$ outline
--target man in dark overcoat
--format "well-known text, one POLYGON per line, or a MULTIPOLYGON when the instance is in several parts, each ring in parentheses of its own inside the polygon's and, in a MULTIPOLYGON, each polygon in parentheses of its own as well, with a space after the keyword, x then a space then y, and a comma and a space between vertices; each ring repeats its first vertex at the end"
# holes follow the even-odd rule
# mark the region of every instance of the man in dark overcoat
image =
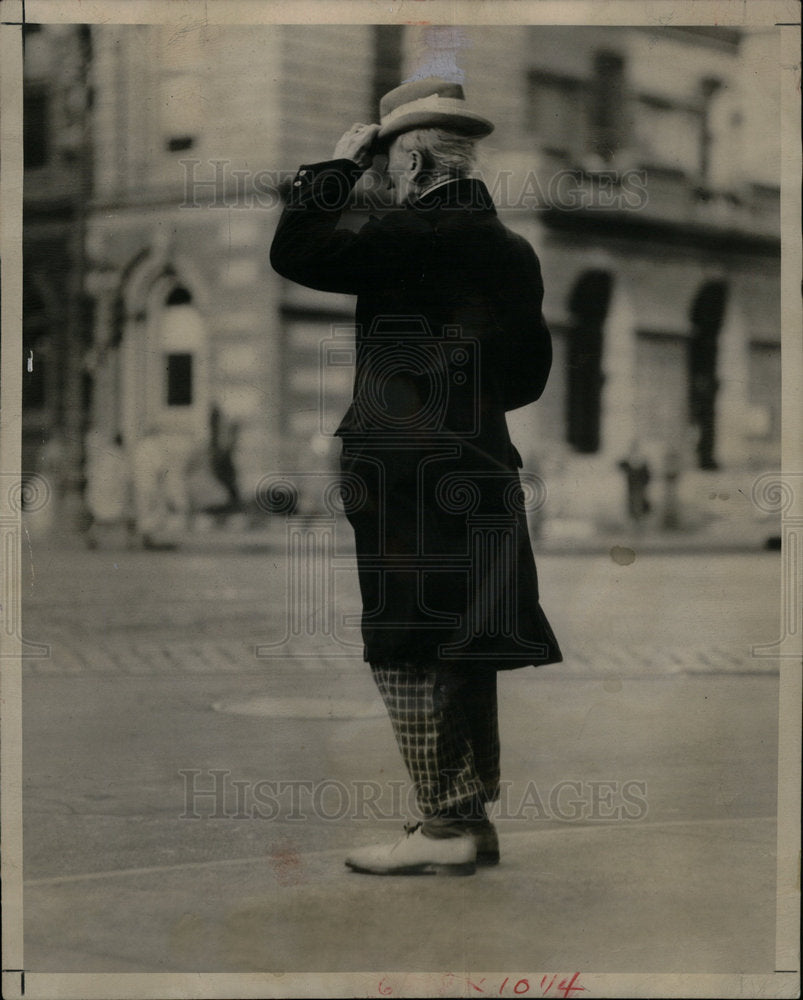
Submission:
POLYGON ((475 142, 494 128, 488 120, 467 107, 461 86, 436 77, 403 84, 381 99, 379 125, 355 124, 338 142, 331 160, 299 168, 271 248, 271 264, 284 277, 315 289, 356 295, 356 363, 352 402, 340 425, 343 506, 354 531, 363 610, 364 653, 387 708, 423 817, 397 844, 357 849, 345 861, 351 869, 375 874, 468 873, 499 860, 498 838, 484 808, 498 797, 499 763, 496 671, 561 661, 560 649, 541 607, 520 476, 521 459, 508 434, 505 412, 535 401, 543 391, 551 365, 551 339, 541 313, 543 288, 538 260, 528 242, 501 224, 486 186, 472 175, 475 142), (387 156, 386 178, 398 209, 369 220, 356 234, 338 225, 356 183, 379 151, 387 156))

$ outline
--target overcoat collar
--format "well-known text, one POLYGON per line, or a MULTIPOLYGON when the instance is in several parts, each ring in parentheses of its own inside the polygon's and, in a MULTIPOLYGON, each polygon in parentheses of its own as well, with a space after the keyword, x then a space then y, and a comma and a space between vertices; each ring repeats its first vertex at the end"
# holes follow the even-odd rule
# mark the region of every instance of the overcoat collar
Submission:
POLYGON ((495 206, 485 184, 480 180, 473 178, 455 178, 430 189, 416 199, 409 202, 407 208, 416 211, 429 211, 439 208, 495 212, 495 206))

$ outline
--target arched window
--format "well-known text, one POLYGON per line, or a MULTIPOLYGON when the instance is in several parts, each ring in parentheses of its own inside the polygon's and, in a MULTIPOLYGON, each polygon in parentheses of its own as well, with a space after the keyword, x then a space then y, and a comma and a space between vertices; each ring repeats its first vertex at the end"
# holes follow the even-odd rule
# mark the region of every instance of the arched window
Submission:
POLYGON ((119 403, 123 436, 133 444, 146 433, 159 432, 189 441, 203 436, 207 426, 209 387, 209 338, 203 309, 203 297, 196 293, 197 286, 182 274, 180 269, 149 251, 130 264, 122 290, 123 315, 115 315, 115 322, 122 325, 122 335, 119 339, 119 403))
POLYGON ((131 338, 124 360, 127 383, 127 421, 131 427, 129 434, 137 435, 139 427, 158 429, 165 433, 192 437, 203 433, 206 425, 208 398, 208 338, 204 319, 197 306, 193 295, 169 266, 152 282, 146 304, 136 327, 131 330, 131 338))
POLYGON ((567 367, 567 440, 578 453, 595 454, 600 448, 601 395, 604 378, 602 371, 603 333, 611 297, 613 282, 612 275, 608 271, 592 270, 580 276, 569 297, 568 307, 571 317, 568 334, 567 367))
POLYGON ((197 314, 193 307, 190 293, 178 285, 167 298, 162 324, 165 376, 164 402, 166 406, 192 406, 194 399, 194 361, 198 346, 198 333, 197 314))

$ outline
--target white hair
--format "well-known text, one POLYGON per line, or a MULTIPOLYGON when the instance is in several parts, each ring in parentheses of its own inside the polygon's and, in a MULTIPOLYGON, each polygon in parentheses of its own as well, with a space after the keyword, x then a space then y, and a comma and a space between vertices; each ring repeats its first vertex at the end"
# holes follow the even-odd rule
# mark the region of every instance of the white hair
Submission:
POLYGON ((458 134, 444 129, 431 127, 412 130, 402 133, 399 137, 400 147, 407 152, 417 151, 422 155, 423 168, 414 185, 420 190, 437 181, 455 177, 458 178, 467 176, 473 171, 476 161, 476 140, 471 137, 458 134))

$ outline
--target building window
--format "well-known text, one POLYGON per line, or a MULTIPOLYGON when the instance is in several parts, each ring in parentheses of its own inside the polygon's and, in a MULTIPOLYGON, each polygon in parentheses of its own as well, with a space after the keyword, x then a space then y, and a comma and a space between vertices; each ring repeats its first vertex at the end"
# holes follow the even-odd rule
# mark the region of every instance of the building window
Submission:
POLYGON ((374 58, 371 105, 369 111, 369 121, 374 119, 381 97, 400 84, 402 77, 402 56, 404 27, 400 25, 378 25, 373 27, 374 37, 374 58))
POLYGON ((640 94, 635 104, 635 127, 640 163, 645 166, 659 168, 695 178, 699 171, 699 137, 701 126, 701 117, 699 109, 650 94, 640 94))
POLYGON ((168 406, 191 406, 193 402, 193 355, 188 352, 175 352, 165 354, 166 380, 166 401, 168 406))
POLYGON ((207 416, 209 372, 208 347, 205 324, 189 288, 180 283, 173 267, 168 264, 153 284, 147 305, 143 364, 136 375, 139 381, 135 389, 145 401, 144 423, 160 427, 164 432, 193 436, 203 434, 207 416))
POLYGON ((608 52, 598 52, 595 58, 594 67, 594 85, 592 93, 591 120, 591 151, 601 158, 604 163, 611 163, 620 149, 627 145, 626 110, 627 99, 624 60, 619 54, 608 52))
POLYGON ((585 147, 586 123, 584 107, 585 84, 577 78, 539 71, 532 71, 529 75, 528 100, 528 127, 535 135, 539 146, 545 153, 563 158, 573 162, 578 161, 585 147))
POLYGON ((171 152, 179 152, 188 150, 192 148, 195 142, 194 138, 190 136, 180 136, 167 139, 167 149, 171 152))
POLYGON ((22 406, 24 410, 41 411, 55 407, 60 366, 56 362, 57 333, 38 287, 40 283, 33 275, 33 262, 26 259, 24 263, 22 316, 23 320, 22 345, 23 349, 22 406))
POLYGON ((659 29, 662 35, 669 35, 676 34, 685 42, 692 41, 715 50, 724 51, 732 54, 738 48, 744 33, 738 28, 732 28, 713 26, 692 26, 672 27, 666 26, 659 29))
POLYGON ((183 286, 177 285, 170 292, 165 302, 166 307, 174 307, 178 306, 191 305, 192 301, 191 295, 183 286))
POLYGON ((702 285, 693 302, 690 313, 691 333, 688 343, 688 361, 690 422, 698 431, 697 450, 698 468, 706 470, 716 470, 718 466, 715 456, 715 404, 719 384, 716 376, 718 347, 718 341, 724 315, 727 297, 727 284, 723 281, 711 281, 702 285))
POLYGON ((577 452, 587 454, 597 453, 600 447, 601 398, 604 379, 602 371, 603 333, 611 296, 613 282, 612 275, 606 271, 588 271, 578 279, 569 297, 568 308, 572 318, 568 332, 567 367, 567 440, 577 452))
POLYGON ((80 388, 81 412, 83 417, 82 426, 84 430, 88 429, 90 416, 93 411, 93 407, 95 392, 95 381, 91 372, 83 371, 80 377, 80 388))
POLYGON ((741 183, 740 162, 743 142, 742 133, 743 117, 739 100, 732 90, 714 78, 707 78, 702 82, 703 104, 700 133, 700 157, 699 172, 704 187, 710 191, 733 194, 737 191, 741 183))
POLYGON ((780 440, 781 417, 781 397, 779 391, 781 383, 781 350, 779 344, 759 341, 751 341, 749 347, 749 371, 748 394, 749 408, 747 425, 750 438, 757 441, 776 442, 780 440))
POLYGON ((161 69, 159 82, 158 103, 161 120, 161 132, 165 150, 169 152, 182 152, 197 146, 203 128, 204 82, 203 32, 198 27, 178 32, 173 25, 160 27, 161 69))
POLYGON ((47 351, 42 349, 44 340, 23 336, 23 360, 22 405, 24 410, 43 410, 49 402, 48 395, 48 362, 47 351), (29 372, 29 362, 31 367, 29 372))
POLYGON ((168 407, 192 407, 196 400, 196 358, 199 345, 198 330, 198 319, 189 290, 177 283, 166 296, 162 328, 162 346, 165 376, 163 399, 168 407))
POLYGON ((49 96, 46 86, 25 84, 23 102, 23 149, 25 169, 37 169, 45 166, 49 159, 50 151, 49 118, 49 96))
POLYGON ((668 448, 681 448, 688 435, 687 378, 685 362, 687 338, 683 332, 668 330, 638 329, 635 341, 635 383, 634 387, 635 423, 640 441, 660 441, 668 448))
POLYGON ((713 77, 707 77, 701 82, 702 104, 701 128, 699 134, 699 171, 701 179, 705 184, 709 179, 713 144, 715 139, 711 121, 711 110, 723 82, 713 77))

